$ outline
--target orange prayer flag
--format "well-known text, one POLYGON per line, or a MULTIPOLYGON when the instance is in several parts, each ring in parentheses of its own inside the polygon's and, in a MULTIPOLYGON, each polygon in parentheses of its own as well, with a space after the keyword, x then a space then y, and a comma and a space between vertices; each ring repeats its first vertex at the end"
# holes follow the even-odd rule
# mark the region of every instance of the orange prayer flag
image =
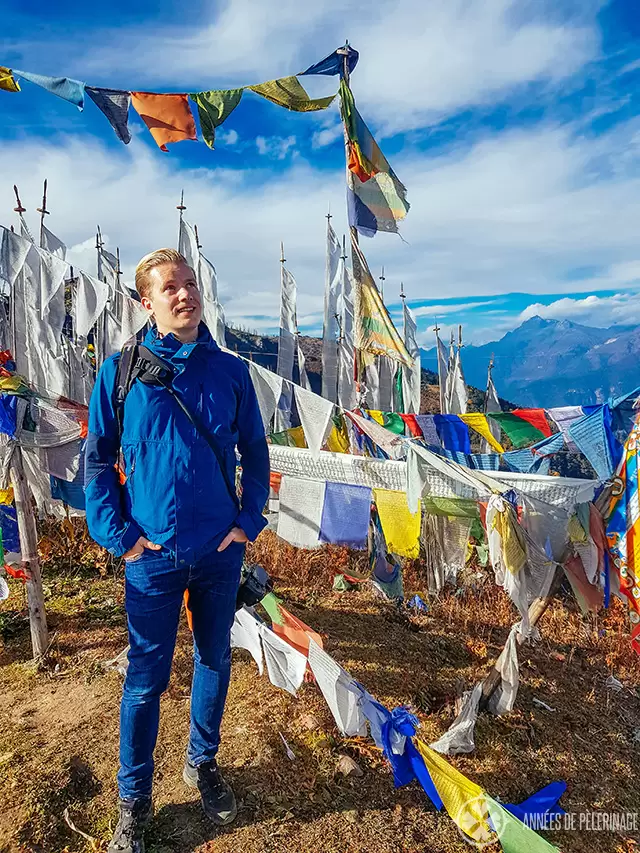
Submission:
POLYGON ((187 140, 197 140, 195 121, 190 107, 187 94, 160 94, 144 92, 131 92, 132 104, 149 129, 156 142, 162 151, 168 151, 166 144, 187 140))
POLYGON ((279 609, 283 620, 283 624, 272 623, 272 630, 307 658, 309 649, 309 641, 311 637, 322 649, 323 647, 322 639, 316 632, 280 605, 279 609))

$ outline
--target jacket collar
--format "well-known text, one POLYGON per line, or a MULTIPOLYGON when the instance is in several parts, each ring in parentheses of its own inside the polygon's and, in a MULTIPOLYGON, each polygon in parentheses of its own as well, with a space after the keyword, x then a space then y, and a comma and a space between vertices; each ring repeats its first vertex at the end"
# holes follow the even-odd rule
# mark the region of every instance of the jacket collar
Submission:
POLYGON ((199 325, 197 339, 189 343, 183 343, 171 333, 162 337, 158 333, 157 326, 152 326, 147 333, 144 340, 144 345, 161 358, 172 360, 184 360, 198 347, 211 351, 218 351, 219 347, 212 337, 206 325, 202 321, 199 325))

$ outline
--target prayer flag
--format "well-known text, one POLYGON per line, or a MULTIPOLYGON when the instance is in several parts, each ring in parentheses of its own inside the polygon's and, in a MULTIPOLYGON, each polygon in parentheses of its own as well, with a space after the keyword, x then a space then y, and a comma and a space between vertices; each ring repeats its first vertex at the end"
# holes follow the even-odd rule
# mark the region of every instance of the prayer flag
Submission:
POLYGON ((128 126, 128 113, 132 95, 127 91, 102 88, 86 87, 86 91, 91 99, 107 118, 119 139, 126 144, 130 143, 131 135, 128 126))
POLYGON ((329 221, 327 227, 327 243, 325 277, 324 310, 322 348, 322 397, 337 403, 338 373, 338 341, 340 328, 338 310, 344 277, 341 245, 329 221))
POLYGON ((20 86, 13 76, 12 71, 8 68, 4 66, 0 66, 0 90, 11 92, 20 92, 20 86))
POLYGON ((435 425, 434 415, 416 415, 415 420, 420 428, 425 440, 428 445, 438 447, 442 445, 435 425))
POLYGON ((197 104, 200 124, 204 141, 210 148, 214 150, 215 134, 216 128, 222 124, 239 104, 244 90, 241 88, 228 90, 214 90, 191 94, 190 98, 197 104))
POLYGON ((372 236, 379 230, 398 233, 397 222, 406 217, 409 207, 406 197, 406 189, 397 177, 356 108, 352 92, 343 78, 340 83, 341 108, 347 136, 349 181, 348 188, 348 202, 349 224, 365 236, 372 236))
POLYGON ((544 433, 539 429, 534 426, 528 421, 510 412, 489 412, 488 417, 499 424, 512 443, 517 448, 521 448, 528 444, 539 441, 544 437, 544 433))
POLYGON ((575 422, 568 428, 569 435, 581 452, 585 455, 600 479, 608 479, 616 469, 620 459, 621 449, 612 432, 612 414, 609 406, 604 404, 575 422))
POLYGON ((335 95, 316 99, 311 99, 303 87, 295 76, 290 76, 247 87, 247 88, 274 103, 290 110, 299 112, 314 111, 325 109, 334 101, 335 95))
POLYGON ((131 92, 133 106, 147 126, 157 144, 163 152, 167 152, 167 144, 187 140, 196 140, 197 136, 194 118, 189 105, 187 94, 160 94, 145 92, 131 92))
POLYGON ((546 437, 550 437, 552 433, 546 418, 545 415, 545 410, 541 408, 529 408, 525 409, 514 409, 511 413, 526 421, 539 430, 546 437))
POLYGON ((374 282, 364 255, 351 234, 354 265, 354 277, 356 282, 355 335, 355 347, 373 355, 385 355, 408 366, 412 366, 412 360, 404 344, 387 311, 379 291, 374 282))
POLYGON ((409 435, 413 437, 422 437, 422 432, 419 426, 414 414, 401 414, 401 417, 405 424, 409 435))
POLYGON ((613 484, 613 495, 606 516, 607 523, 606 532, 611 564, 619 579, 620 591, 628 599, 629 613, 632 628, 631 633, 632 647, 640 655, 640 507, 638 451, 640 444, 640 414, 630 433, 625 445, 623 457, 618 467, 613 484))
POLYGON ((309 67, 298 76, 311 75, 324 75, 333 76, 338 74, 343 75, 345 64, 345 58, 349 74, 353 71, 358 61, 359 55, 358 51, 347 45, 347 46, 336 50, 320 61, 309 67))
POLYGON ((321 541, 345 546, 358 549, 366 548, 370 517, 372 494, 371 489, 366 486, 327 482, 325 490, 319 537, 321 541))
POLYGON ((14 69, 13 74, 42 87, 53 94, 76 105, 82 111, 84 104, 84 83, 75 79, 64 77, 57 78, 21 71, 14 69))
POLYGON ((480 413, 468 413, 457 416, 469 427, 482 436, 490 447, 498 453, 504 453, 504 449, 500 443, 496 439, 492 433, 487 418, 486 414, 480 413))
POLYGON ((533 830, 508 811, 500 804, 485 794, 484 799, 494 828, 498 837, 504 853, 555 853, 559 853, 559 849, 545 840, 533 830))
POLYGON ((453 452, 470 453, 471 451, 469 433, 467 426, 458 415, 453 414, 449 415, 436 414, 434 417, 434 422, 442 445, 445 449, 453 452))
POLYGON ((484 844, 490 843, 493 839, 493 835, 489 827, 486 796, 482 789, 457 770, 439 754, 424 743, 419 738, 415 738, 414 743, 423 760, 437 791, 448 814, 462 831, 477 842, 484 844))
POLYGON ((419 540, 421 516, 420 505, 417 512, 413 513, 409 509, 406 492, 394 491, 383 489, 374 489, 374 498, 388 550, 395 554, 414 559, 419 556, 419 540))
POLYGON ((309 642, 311 638, 322 650, 323 646, 321 636, 299 619, 279 604, 280 617, 280 621, 274 621, 272 627, 273 631, 299 652, 307 657, 309 650, 309 642))
POLYGON ((333 427, 327 439, 327 447, 329 451, 336 453, 350 453, 350 441, 345 418, 340 414, 333 416, 333 427))

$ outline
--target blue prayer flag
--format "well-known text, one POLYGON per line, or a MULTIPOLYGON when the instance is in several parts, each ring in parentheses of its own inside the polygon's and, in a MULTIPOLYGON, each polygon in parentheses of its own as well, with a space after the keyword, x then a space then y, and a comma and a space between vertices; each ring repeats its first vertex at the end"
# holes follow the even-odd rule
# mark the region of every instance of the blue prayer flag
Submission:
POLYGON ((361 549, 366 547, 370 517, 372 494, 371 488, 366 486, 326 482, 325 493, 319 535, 320 541, 361 549))
POLYGON ((434 420, 438 434, 444 448, 450 451, 456 451, 464 453, 471 453, 469 430, 466 424, 456 415, 449 415, 435 414, 434 420))

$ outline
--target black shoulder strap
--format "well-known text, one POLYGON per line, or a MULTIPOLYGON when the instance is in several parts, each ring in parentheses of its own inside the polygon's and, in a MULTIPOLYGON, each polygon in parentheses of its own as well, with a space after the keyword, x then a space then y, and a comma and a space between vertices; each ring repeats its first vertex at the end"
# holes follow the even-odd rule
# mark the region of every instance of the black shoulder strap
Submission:
POLYGON ((118 429, 118 436, 120 441, 123 431, 124 403, 132 383, 132 377, 134 366, 137 358, 138 344, 129 344, 123 347, 118 365, 114 393, 115 396, 114 400, 116 417, 118 429))

